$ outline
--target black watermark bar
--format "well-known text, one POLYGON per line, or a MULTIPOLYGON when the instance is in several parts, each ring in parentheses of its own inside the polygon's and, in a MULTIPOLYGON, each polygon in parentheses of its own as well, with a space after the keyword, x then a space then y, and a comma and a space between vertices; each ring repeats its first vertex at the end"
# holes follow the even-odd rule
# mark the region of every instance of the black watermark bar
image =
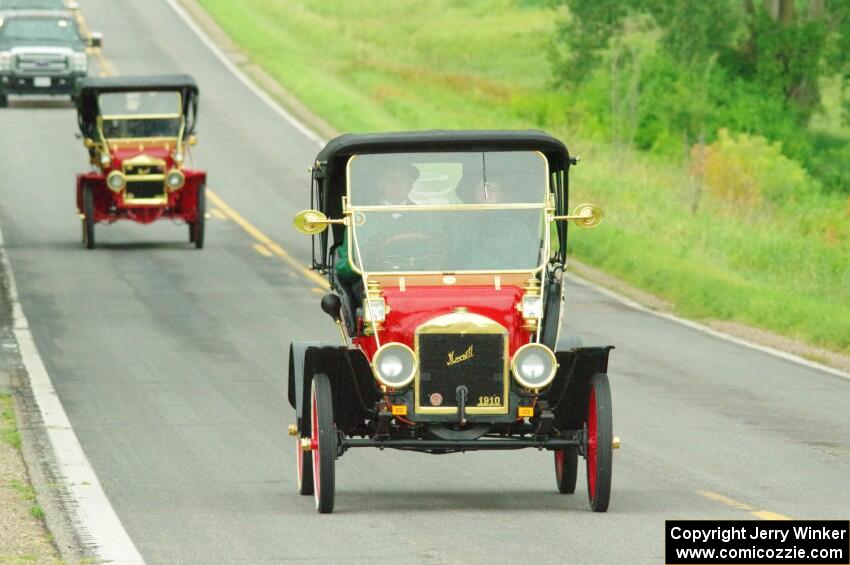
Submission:
POLYGON ((665 564, 670 565, 709 565, 718 564, 741 565, 850 565, 850 521, 805 520, 771 521, 738 520, 732 521, 688 520, 667 520, 665 526, 665 564))

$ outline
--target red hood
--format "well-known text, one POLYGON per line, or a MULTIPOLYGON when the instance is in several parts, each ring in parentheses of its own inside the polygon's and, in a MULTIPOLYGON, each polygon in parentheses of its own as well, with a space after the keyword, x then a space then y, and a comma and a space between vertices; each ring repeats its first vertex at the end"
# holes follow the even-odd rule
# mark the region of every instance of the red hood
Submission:
MULTIPOLYGON (((403 292, 398 288, 383 288, 383 294, 389 309, 385 325, 385 330, 380 333, 381 344, 398 341, 414 348, 414 335, 416 328, 430 319, 453 312, 457 307, 466 307, 469 312, 489 318, 504 326, 509 331, 510 351, 511 355, 519 347, 529 342, 531 333, 521 329, 523 319, 515 306, 520 302, 523 292, 521 288, 514 286, 506 286, 497 291, 492 285, 480 286, 435 286, 409 287, 403 292)), ((374 337, 364 337, 357 341, 371 360, 376 348, 374 337)))
POLYGON ((166 164, 166 170, 173 167, 173 149, 167 149, 161 146, 145 146, 141 151, 137 145, 136 147, 120 147, 111 151, 112 163, 109 169, 120 169, 124 161, 140 155, 145 155, 152 158, 165 160, 166 164))

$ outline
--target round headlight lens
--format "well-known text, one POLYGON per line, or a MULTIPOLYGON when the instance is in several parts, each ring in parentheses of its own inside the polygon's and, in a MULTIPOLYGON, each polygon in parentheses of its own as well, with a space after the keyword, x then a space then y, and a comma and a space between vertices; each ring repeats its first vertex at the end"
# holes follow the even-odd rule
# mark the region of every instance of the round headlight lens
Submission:
POLYGON ((185 176, 181 171, 174 169, 169 172, 166 178, 166 184, 170 190, 176 190, 180 188, 184 185, 185 180, 185 176))
POLYGON ((537 389, 542 388, 550 384, 556 374, 557 366, 557 361, 553 352, 545 346, 537 343, 529 343, 518 349, 512 360, 512 370, 514 377, 519 384, 527 388, 537 389))
POLYGON ((381 384, 391 388, 400 388, 408 385, 414 378, 417 366, 415 354, 409 347, 400 343, 388 343, 379 348, 375 354, 372 363, 374 375, 381 384))
POLYGON ((121 190, 126 184, 126 179, 122 172, 118 171, 112 171, 107 177, 107 184, 110 189, 117 192, 121 190))

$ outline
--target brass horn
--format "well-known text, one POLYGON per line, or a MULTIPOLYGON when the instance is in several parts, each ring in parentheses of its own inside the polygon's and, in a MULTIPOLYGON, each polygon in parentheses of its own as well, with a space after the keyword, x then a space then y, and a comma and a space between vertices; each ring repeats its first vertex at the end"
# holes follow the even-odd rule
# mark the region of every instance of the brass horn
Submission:
POLYGON ((595 228, 603 221, 603 210, 598 206, 591 203, 584 203, 579 205, 573 210, 573 214, 564 216, 554 216, 552 219, 556 221, 562 221, 571 220, 575 223, 577 227, 586 228, 595 228))
POLYGON ((301 233, 307 235, 314 235, 323 232, 329 224, 339 224, 344 223, 344 219, 333 220, 329 219, 320 211, 307 209, 309 210, 303 210, 296 215, 293 222, 295 229, 301 233))

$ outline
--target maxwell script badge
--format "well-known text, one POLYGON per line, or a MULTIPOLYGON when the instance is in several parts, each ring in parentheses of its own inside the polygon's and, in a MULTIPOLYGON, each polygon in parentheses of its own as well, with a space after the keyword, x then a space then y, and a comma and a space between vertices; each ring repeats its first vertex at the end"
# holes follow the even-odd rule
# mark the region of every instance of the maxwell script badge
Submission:
POLYGON ((447 366, 451 366, 458 363, 468 360, 474 357, 473 347, 471 344, 466 351, 458 356, 454 351, 448 352, 448 357, 447 366))

